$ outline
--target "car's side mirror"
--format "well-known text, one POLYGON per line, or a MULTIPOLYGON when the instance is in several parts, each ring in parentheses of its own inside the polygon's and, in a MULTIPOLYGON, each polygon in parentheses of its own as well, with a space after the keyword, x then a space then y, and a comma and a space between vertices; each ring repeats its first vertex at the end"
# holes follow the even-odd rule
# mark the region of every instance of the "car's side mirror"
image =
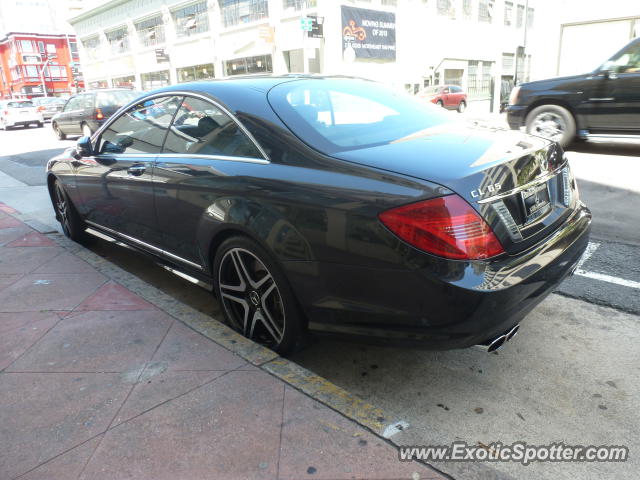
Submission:
POLYGON ((76 152, 80 157, 84 157, 91 156, 94 154, 90 136, 83 136, 78 140, 75 148, 76 152))

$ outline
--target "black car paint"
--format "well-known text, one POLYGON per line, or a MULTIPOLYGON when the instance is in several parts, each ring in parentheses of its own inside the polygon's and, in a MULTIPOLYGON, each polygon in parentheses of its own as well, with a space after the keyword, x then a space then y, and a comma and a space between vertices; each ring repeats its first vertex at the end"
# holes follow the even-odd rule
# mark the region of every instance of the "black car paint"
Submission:
MULTIPOLYGON (((578 75, 559 77, 520 84, 520 89, 516 104, 507 106, 507 121, 512 129, 518 129, 525 125, 528 113, 540 105, 551 104, 562 106, 571 112, 576 122, 576 128, 579 138, 591 134, 640 135, 640 71, 615 74, 601 67, 593 72, 578 75)), ((615 58, 626 51, 640 47, 640 39, 636 39, 627 45, 611 58, 615 58)))
MULTIPOLYGON (((504 243, 507 236, 488 207, 471 200, 469 191, 498 177, 505 179, 505 189, 527 179, 509 178, 509 169, 504 167, 505 156, 496 154, 483 168, 473 168, 468 162, 481 158, 497 140, 515 134, 482 128, 433 135, 420 153, 430 157, 413 166, 406 155, 401 166, 395 162, 384 163, 384 153, 362 152, 361 158, 329 156, 314 150, 289 130, 267 101, 267 92, 275 85, 299 79, 267 77, 173 86, 154 92, 181 95, 187 90, 213 99, 237 117, 268 154, 268 161, 250 162, 172 157, 125 159, 74 158, 72 149, 48 162, 49 182, 58 177, 82 216, 109 223, 113 227, 102 232, 114 235, 113 229, 126 234, 114 236, 174 267, 204 281, 211 281, 211 268, 216 246, 229 236, 240 232, 251 237, 273 254, 285 272, 313 330, 377 340, 400 340, 431 348, 466 347, 490 339, 513 326, 571 271, 586 247, 590 225, 590 212, 580 202, 560 211, 520 246, 497 257, 481 261, 453 261, 433 256, 409 246, 386 229, 377 219, 377 214, 392 207, 453 193, 450 185, 488 219, 504 243), (127 169, 135 164, 147 167, 141 176, 127 175, 127 169)), ((524 154, 513 161, 533 178, 548 161, 547 155, 535 154, 517 142, 534 142, 539 147, 546 142, 517 134, 515 151, 524 154)))

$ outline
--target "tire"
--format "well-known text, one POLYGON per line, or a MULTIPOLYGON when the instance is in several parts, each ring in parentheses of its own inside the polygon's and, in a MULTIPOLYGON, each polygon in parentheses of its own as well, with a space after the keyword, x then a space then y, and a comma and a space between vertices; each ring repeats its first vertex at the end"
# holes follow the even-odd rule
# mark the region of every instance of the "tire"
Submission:
POLYGON ((0 130, 7 130, 6 123, 4 119, 0 119, 0 130))
POLYGON ((264 248, 254 241, 245 236, 233 236, 224 241, 217 250, 213 265, 214 289, 225 316, 230 326, 243 335, 283 355, 291 352, 301 337, 302 329, 301 313, 294 295, 281 269, 264 248))
POLYGON ((44 122, 37 122, 37 128, 42 128, 44 126, 44 122))
POLYGON ((90 127, 85 123, 84 122, 81 126, 81 128, 83 136, 86 136, 91 137, 91 136, 93 133, 90 127))
POLYGON ((86 244, 92 238, 85 231, 86 227, 68 196, 61 182, 56 179, 53 186, 52 197, 56 217, 60 223, 64 233, 67 237, 76 242, 86 244))
POLYGON ((60 128, 56 123, 53 123, 52 127, 56 136, 58 139, 59 140, 64 140, 67 138, 60 128))
POLYGON ((573 115, 566 109, 558 105, 549 104, 536 107, 527 115, 525 123, 527 133, 543 137, 558 142, 563 147, 568 146, 574 139, 576 132, 576 127, 573 115))
POLYGON ((436 105, 440 107, 444 107, 444 105, 442 101, 443 100, 438 100, 436 103, 436 105))
POLYGON ((466 110, 466 106, 467 106, 465 101, 461 101, 458 106, 457 109, 458 113, 462 113, 466 110))

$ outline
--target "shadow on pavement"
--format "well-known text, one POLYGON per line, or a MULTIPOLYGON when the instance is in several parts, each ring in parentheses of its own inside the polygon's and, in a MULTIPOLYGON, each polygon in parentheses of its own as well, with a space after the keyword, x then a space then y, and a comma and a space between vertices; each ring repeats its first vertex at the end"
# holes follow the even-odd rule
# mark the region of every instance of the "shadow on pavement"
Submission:
POLYGON ((588 141, 576 141, 565 150, 581 153, 621 156, 640 156, 640 142, 630 142, 588 141))

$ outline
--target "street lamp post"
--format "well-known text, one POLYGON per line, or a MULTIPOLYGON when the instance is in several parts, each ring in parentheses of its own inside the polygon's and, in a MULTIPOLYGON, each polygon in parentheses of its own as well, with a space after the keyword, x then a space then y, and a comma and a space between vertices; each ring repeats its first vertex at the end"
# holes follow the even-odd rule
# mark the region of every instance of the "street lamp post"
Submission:
POLYGON ((40 72, 41 76, 41 83, 44 97, 48 97, 46 87, 44 73, 45 70, 51 60, 51 58, 47 58, 47 59, 43 65, 40 72))

